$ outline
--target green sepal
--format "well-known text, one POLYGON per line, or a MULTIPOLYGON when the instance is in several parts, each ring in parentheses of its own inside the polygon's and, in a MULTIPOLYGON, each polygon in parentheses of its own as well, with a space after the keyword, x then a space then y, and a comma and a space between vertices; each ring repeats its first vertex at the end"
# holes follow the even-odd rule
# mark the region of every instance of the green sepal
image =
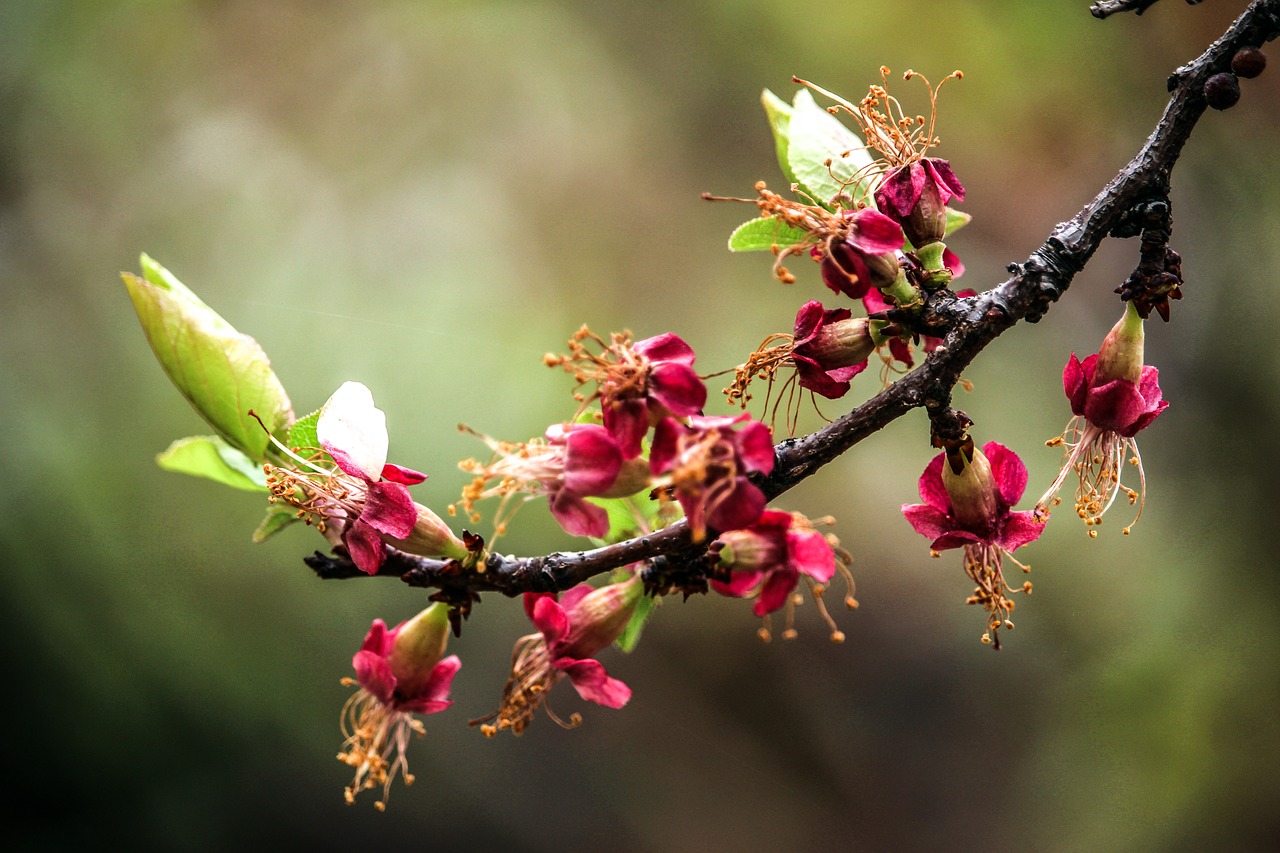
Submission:
POLYGON ((174 441, 166 450, 156 456, 157 465, 166 470, 206 478, 246 491, 263 492, 267 490, 265 473, 260 465, 218 436, 193 436, 174 441))
POLYGON ((164 268, 145 254, 141 255, 142 278, 129 273, 121 273, 146 336, 160 364, 175 386, 219 435, 251 459, 264 461, 269 439, 264 427, 273 434, 287 426, 293 417, 290 401, 260 345, 252 338, 237 331, 164 268), (262 419, 262 426, 247 413, 252 409, 262 419))
POLYGON ((645 624, 652 613, 657 600, 653 596, 643 595, 637 602, 630 620, 614 644, 621 652, 630 653, 638 643, 645 624))
POLYGON ((292 524, 301 520, 296 509, 282 503, 268 504, 267 513, 252 535, 252 541, 259 544, 292 524))
POLYGON ((775 217, 757 217, 737 227, 729 237, 728 246, 731 252, 771 250, 775 247, 783 248, 800 243, 809 238, 809 234, 804 230, 788 224, 775 217))
POLYGON ((872 176, 867 168, 874 161, 860 137, 817 103, 807 89, 800 89, 795 96, 788 126, 788 161, 801 190, 815 202, 830 210, 854 208, 856 200, 867 194, 872 176), (857 182, 852 182, 855 174, 861 176, 857 182), (844 194, 837 202, 836 196, 844 194))
POLYGON ((768 118, 775 143, 776 156, 780 167, 789 184, 796 184, 797 180, 789 160, 789 125, 793 108, 766 88, 760 97, 768 118))

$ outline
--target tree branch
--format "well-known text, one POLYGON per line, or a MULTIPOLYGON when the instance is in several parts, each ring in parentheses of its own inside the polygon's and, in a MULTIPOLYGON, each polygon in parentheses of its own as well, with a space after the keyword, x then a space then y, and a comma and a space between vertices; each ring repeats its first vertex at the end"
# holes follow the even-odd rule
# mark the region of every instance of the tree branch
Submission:
MULTIPOLYGON (((1197 59, 1177 69, 1169 78, 1170 101, 1148 140, 1126 166, 1074 217, 1056 226, 1043 244, 1023 263, 1009 265, 1010 278, 988 291, 972 298, 959 298, 946 289, 930 295, 916 330, 945 336, 943 346, 930 353, 920 367, 842 417, 814 433, 778 443, 773 473, 756 481, 772 501, 869 436, 916 407, 926 407, 936 430, 956 427, 962 415, 950 409, 951 391, 973 359, 994 339, 1020 321, 1037 322, 1063 294, 1107 236, 1128 237, 1143 233, 1143 259, 1134 275, 1151 266, 1158 248, 1163 259, 1169 232, 1168 199, 1171 172, 1207 104, 1203 85, 1211 75, 1229 70, 1232 56, 1241 48, 1259 46, 1280 34, 1280 0, 1254 0, 1228 30, 1197 59)), ((590 550, 524 558, 490 554, 482 572, 461 571, 456 562, 421 558, 391 549, 378 576, 397 576, 413 586, 440 588, 434 598, 469 605, 480 591, 497 591, 509 596, 528 591, 557 591, 620 566, 646 561, 645 580, 650 590, 695 592, 705 590, 705 553, 715 534, 693 543, 686 521, 682 520, 652 534, 590 550)), ((364 577, 348 560, 317 554, 304 559, 322 578, 364 577)), ((1155 0, 1093 4, 1092 10, 1099 18, 1128 7, 1140 12, 1155 0)))

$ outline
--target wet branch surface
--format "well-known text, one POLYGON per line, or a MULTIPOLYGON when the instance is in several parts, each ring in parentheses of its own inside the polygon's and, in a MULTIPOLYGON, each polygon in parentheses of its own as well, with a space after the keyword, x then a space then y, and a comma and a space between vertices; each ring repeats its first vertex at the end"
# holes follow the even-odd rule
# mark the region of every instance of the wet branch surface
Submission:
MULTIPOLYGON (((1254 0, 1228 30, 1197 59, 1179 68, 1168 78, 1170 101, 1149 138, 1128 164, 1074 217, 1057 225, 1044 243, 1022 263, 1010 264, 1008 279, 976 297, 959 298, 945 289, 930 296, 915 330, 945 337, 943 346, 927 355, 922 365, 855 409, 814 433, 778 443, 773 473, 755 481, 772 501, 874 433, 915 408, 926 408, 936 433, 964 418, 950 407, 952 390, 969 364, 995 338, 1022 320, 1035 324, 1063 294, 1107 236, 1130 237, 1155 231, 1169 237, 1168 198, 1171 172, 1195 126, 1208 106, 1203 85, 1211 75, 1229 70, 1232 57, 1241 48, 1258 47, 1280 35, 1280 0, 1254 0)), ((605 571, 643 561, 646 586, 658 592, 705 589, 705 555, 715 531, 699 544, 692 541, 684 519, 652 534, 590 550, 524 557, 489 554, 482 571, 459 571, 456 563, 414 556, 391 549, 378 575, 398 577, 412 586, 439 588, 438 599, 470 603, 480 591, 496 591, 512 597, 526 591, 561 591, 605 571)), ((347 558, 316 553, 304 560, 321 579, 364 577, 347 558)), ((1155 0, 1095 4, 1090 9, 1098 18, 1131 8, 1139 13, 1155 0)))

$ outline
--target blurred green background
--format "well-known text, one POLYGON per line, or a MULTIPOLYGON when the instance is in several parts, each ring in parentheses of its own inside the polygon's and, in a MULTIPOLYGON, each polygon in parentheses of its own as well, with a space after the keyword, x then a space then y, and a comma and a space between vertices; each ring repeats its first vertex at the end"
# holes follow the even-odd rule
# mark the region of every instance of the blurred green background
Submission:
MULTIPOLYGON (((154 362, 118 276, 147 251, 268 351, 299 412, 315 409, 345 379, 364 381, 389 417, 393 460, 431 473, 417 499, 442 508, 464 482, 455 462, 482 449, 455 425, 522 440, 571 413, 569 378, 539 363, 578 327, 678 333, 696 348, 703 372, 732 367, 809 298, 832 300, 808 263, 790 288, 770 279, 767 256, 728 254, 724 240, 751 208, 699 201, 699 192, 748 196, 757 178, 782 188, 758 95, 767 87, 789 99, 795 73, 856 99, 884 65, 938 79, 957 67, 967 76, 942 91, 939 148, 965 180, 973 222, 952 242, 970 269, 962 283, 985 290, 1085 203, 1137 150, 1165 105, 1164 77, 1216 39, 1244 2, 1160 3, 1143 16, 1096 21, 1079 2, 723 2, 17 3, 0 4, 0 444, 8 779, 6 848, 218 850, 262 847, 565 850, 1270 850, 1279 847, 1280 698, 1274 428, 1280 414, 1274 280, 1280 265, 1276 72, 1245 82, 1238 107, 1204 117, 1174 175, 1175 242, 1188 282, 1171 324, 1149 323, 1148 355, 1173 406, 1140 439, 1150 485, 1148 510, 1129 538, 1119 506, 1095 542, 1064 513, 1025 554, 1037 586, 998 655, 977 643, 982 626, 955 552, 935 561, 898 513, 932 453, 923 414, 906 417, 777 502, 780 507, 839 517, 835 531, 854 554, 860 611, 838 615, 848 641, 832 646, 811 607, 799 609, 799 639, 762 645, 748 604, 714 597, 665 600, 634 655, 605 652, 604 663, 636 692, 621 712, 583 705, 565 684, 551 698, 560 715, 583 711, 585 725, 569 733, 542 716, 524 736, 486 740, 465 722, 495 709, 514 638, 530 629, 517 602, 487 595, 452 648, 464 661, 450 712, 426 719, 428 736, 410 747, 417 784, 393 790, 387 814, 341 802, 348 769, 333 760, 350 658, 374 616, 395 623, 420 609, 424 595, 393 581, 318 582, 300 560, 323 541, 301 528, 254 546, 260 498, 157 469, 152 458, 174 438, 206 431, 154 362)), ((980 441, 999 439, 1020 451, 1032 474, 1025 509, 1056 472, 1058 454, 1042 446, 1069 418, 1059 377, 1068 352, 1091 353, 1121 311, 1112 291, 1137 261, 1133 241, 1108 243, 1046 319, 1003 335, 968 373, 976 388, 960 398, 980 441)), ((575 547, 537 503, 523 509, 502 549, 525 555, 575 547)), ((830 415, 876 390, 870 375, 830 415)), ((923 89, 895 89, 917 111, 923 89)))

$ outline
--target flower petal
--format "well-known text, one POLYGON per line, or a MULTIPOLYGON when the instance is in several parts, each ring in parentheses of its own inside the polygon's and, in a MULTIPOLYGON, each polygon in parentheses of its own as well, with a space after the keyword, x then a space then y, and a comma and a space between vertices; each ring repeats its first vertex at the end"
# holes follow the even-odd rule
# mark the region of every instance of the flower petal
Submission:
POLYGON ((748 527, 757 521, 765 508, 766 500, 759 488, 743 477, 739 475, 710 510, 707 515, 706 523, 718 531, 724 531, 748 527))
POLYGON ((557 601, 551 596, 543 596, 534 601, 531 620, 541 633, 550 647, 564 639, 570 629, 570 620, 565 611, 557 601))
POLYGON ((954 522, 947 515, 936 508, 925 504, 905 504, 900 508, 904 516, 916 532, 932 540, 954 529, 954 522))
POLYGON ((1046 526, 1045 518, 1037 518, 1036 513, 1032 511, 1020 511, 1009 513, 1000 534, 997 544, 1010 552, 1039 538, 1046 526))
POLYGON ((664 333, 635 343, 632 347, 633 351, 643 356, 652 362, 666 362, 683 364, 690 367, 695 359, 695 352, 683 339, 672 333, 664 333))
POLYGON ((547 495, 551 513, 564 530, 572 535, 602 538, 608 533, 609 527, 608 513, 604 508, 586 501, 583 497, 567 489, 561 489, 547 495))
POLYGON ((945 453, 938 453, 926 466, 918 482, 918 492, 924 503, 945 515, 950 515, 952 511, 952 504, 942 480, 942 467, 944 463, 945 453))
POLYGON ((394 635, 387 630, 385 622, 379 618, 375 618, 368 633, 361 647, 361 651, 370 651, 377 655, 385 657, 389 654, 394 635))
POLYGON ((1136 384, 1125 379, 1116 379, 1102 385, 1091 388, 1086 398, 1084 415, 1090 423, 1103 430, 1109 430, 1124 434, 1135 434, 1125 432, 1147 411, 1147 406, 1136 384))
POLYGON ((597 495, 607 491, 617 478, 624 457, 616 441, 604 427, 592 424, 579 424, 569 430, 565 441, 564 484, 566 489, 580 495, 597 495))
POLYGON ((419 484, 427 479, 427 474, 387 462, 381 470, 381 477, 386 480, 402 484, 406 486, 419 484))
POLYGON ((758 472, 767 474, 772 471, 775 463, 775 452, 770 428, 762 422, 753 420, 745 424, 734 437, 735 443, 745 468, 749 472, 758 472))
POLYGON ((1025 465, 1015 452, 998 442, 992 441, 984 445, 983 453, 987 456, 998 493, 1004 502, 1004 509, 1014 506, 1023 495, 1028 481, 1028 474, 1025 465))
POLYGON ((405 486, 395 482, 383 481, 370 483, 363 509, 359 517, 359 522, 366 524, 383 533, 397 539, 405 539, 411 534, 417 521, 417 509, 405 486))
POLYGON ((794 571, 802 572, 820 583, 826 583, 834 575, 836 568, 834 551, 824 535, 814 530, 789 530, 786 535, 789 567, 794 571))
POLYGON ((461 665, 457 655, 452 655, 439 661, 432 670, 421 690, 416 696, 406 698, 400 703, 403 710, 424 714, 438 713, 448 708, 452 703, 448 698, 452 682, 461 665))
POLYGON ((865 208, 853 214, 851 228, 847 241, 857 249, 870 254, 878 255, 891 253, 903 248, 905 241, 905 236, 901 225, 895 220, 873 208, 865 208))
POLYGON ((604 426, 617 444, 624 459, 633 459, 641 454, 643 437, 647 434, 649 426, 648 404, 641 397, 620 400, 610 400, 603 408, 603 418, 604 426))
POLYGON ((318 441, 346 474, 372 481, 379 478, 387 461, 388 439, 384 413, 374 406, 372 395, 367 387, 357 382, 346 382, 331 396, 321 409, 316 426, 318 441))
POLYGON ((621 708, 629 701, 631 694, 630 688, 619 680, 608 676, 603 665, 593 659, 575 660, 571 658, 560 658, 552 663, 566 673, 583 699, 611 708, 621 708))
POLYGON ((764 575, 764 572, 751 570, 753 571, 732 571, 728 581, 710 581, 710 585, 719 593, 723 595, 740 598, 748 595, 756 589, 764 575))
POLYGON ((780 609, 786 602, 789 596, 796 586, 799 579, 795 572, 781 569, 770 573, 762 587, 753 608, 754 615, 760 617, 780 609))
POLYGON ((962 202, 965 197, 964 187, 950 165, 948 160, 937 158, 925 158, 922 162, 929 174, 929 178, 938 188, 941 201, 945 205, 953 197, 962 202))
POLYGON ((656 364, 650 374, 648 386, 650 397, 656 400, 674 415, 683 417, 699 413, 705 405, 707 397, 707 390, 705 385, 691 367, 677 363, 656 364))
POLYGON ((664 473, 672 468, 676 461, 678 438, 687 428, 674 418, 669 417, 662 420, 656 425, 650 452, 650 468, 652 473, 656 475, 664 473))
MULTIPOLYGON (((848 372, 849 368, 839 368, 830 372, 826 371, 813 359, 793 352, 792 360, 801 387, 829 399, 838 399, 846 394, 851 388, 851 383, 846 379, 837 379, 834 374, 848 372)), ((868 363, 864 361, 853 371, 855 375, 868 363)))
POLYGON ((356 674, 356 680, 362 687, 385 704, 390 704, 396 684, 396 679, 386 658, 366 650, 362 650, 353 655, 352 664, 356 674))
POLYGON ((342 534, 342 541, 357 568, 369 575, 376 575, 385 558, 385 549, 377 530, 357 519, 353 522, 349 522, 342 534))
POLYGON ((907 165, 903 165, 889 172, 874 193, 875 206, 885 214, 900 220, 910 214, 918 202, 925 185, 926 179, 924 168, 918 162, 907 165))

